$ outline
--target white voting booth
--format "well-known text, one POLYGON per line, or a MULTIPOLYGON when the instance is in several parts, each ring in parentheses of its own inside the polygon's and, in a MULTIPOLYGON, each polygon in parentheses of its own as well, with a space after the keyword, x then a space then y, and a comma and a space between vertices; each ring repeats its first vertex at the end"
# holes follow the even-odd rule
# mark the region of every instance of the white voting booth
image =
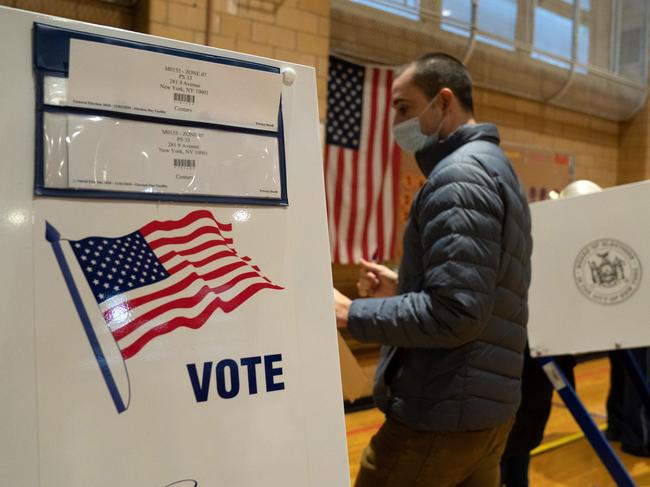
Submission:
POLYGON ((314 69, 307 67, 0 7, 0 128, 2 135, 0 214, 0 467, 2 485, 83 487, 122 486, 343 486, 349 484, 335 323, 333 313, 314 69))
POLYGON ((650 279, 648 275, 650 263, 650 181, 612 188, 588 195, 531 204, 534 246, 532 262, 532 280, 529 295, 530 318, 528 327, 531 352, 533 356, 572 354, 646 346, 650 345, 650 279))
POLYGON ((627 374, 646 408, 650 407, 650 390, 646 373, 640 369, 630 349, 650 345, 650 285, 645 267, 650 260, 650 181, 611 188, 598 193, 531 204, 534 246, 532 261, 532 280, 529 295, 530 316, 528 334, 531 354, 538 359, 549 379, 618 486, 633 487, 635 483, 553 359, 555 355, 614 350, 625 365, 627 374))

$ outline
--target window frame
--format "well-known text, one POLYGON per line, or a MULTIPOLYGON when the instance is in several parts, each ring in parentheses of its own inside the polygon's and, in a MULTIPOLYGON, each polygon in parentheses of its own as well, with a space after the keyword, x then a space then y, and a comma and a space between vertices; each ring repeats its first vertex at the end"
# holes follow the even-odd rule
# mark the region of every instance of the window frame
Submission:
POLYGON ((392 15, 399 18, 421 23, 422 19, 421 13, 422 0, 349 0, 351 3, 392 15), (408 6, 409 3, 417 4, 412 7, 408 6), (413 12, 409 11, 413 8, 413 12))

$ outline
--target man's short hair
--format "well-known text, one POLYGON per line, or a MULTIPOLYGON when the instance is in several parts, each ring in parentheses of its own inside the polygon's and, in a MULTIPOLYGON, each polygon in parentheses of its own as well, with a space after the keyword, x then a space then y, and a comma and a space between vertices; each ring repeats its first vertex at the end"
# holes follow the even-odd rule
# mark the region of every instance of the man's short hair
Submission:
POLYGON ((419 58, 412 63, 414 67, 413 82, 418 87, 428 96, 432 98, 443 88, 448 88, 454 93, 462 107, 473 114, 474 107, 472 95, 472 81, 468 71, 464 65, 459 60, 452 56, 444 53, 429 53, 419 58))

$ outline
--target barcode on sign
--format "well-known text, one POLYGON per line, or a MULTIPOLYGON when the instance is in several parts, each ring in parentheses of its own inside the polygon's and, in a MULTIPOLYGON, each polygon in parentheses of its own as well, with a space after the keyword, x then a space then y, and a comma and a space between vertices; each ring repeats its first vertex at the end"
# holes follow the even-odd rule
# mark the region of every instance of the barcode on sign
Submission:
POLYGON ((180 102, 191 103, 195 103, 195 95, 192 95, 180 93, 173 93, 173 97, 174 101, 180 102))
POLYGON ((196 166, 196 161, 192 159, 176 159, 175 157, 174 162, 174 167, 181 168, 195 168, 196 166))

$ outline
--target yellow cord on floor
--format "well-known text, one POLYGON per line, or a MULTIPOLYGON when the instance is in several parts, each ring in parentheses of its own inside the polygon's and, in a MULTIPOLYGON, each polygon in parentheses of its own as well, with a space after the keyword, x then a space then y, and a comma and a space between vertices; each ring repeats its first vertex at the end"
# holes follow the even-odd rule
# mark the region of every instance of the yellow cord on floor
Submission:
MULTIPOLYGON (((577 433, 572 434, 550 441, 544 443, 539 446, 531 451, 531 457, 547 452, 568 444, 572 443, 581 439, 585 437, 585 435, 582 431, 577 433)), ((606 430, 608 424, 602 424, 598 425, 598 429, 602 431, 606 430)))

